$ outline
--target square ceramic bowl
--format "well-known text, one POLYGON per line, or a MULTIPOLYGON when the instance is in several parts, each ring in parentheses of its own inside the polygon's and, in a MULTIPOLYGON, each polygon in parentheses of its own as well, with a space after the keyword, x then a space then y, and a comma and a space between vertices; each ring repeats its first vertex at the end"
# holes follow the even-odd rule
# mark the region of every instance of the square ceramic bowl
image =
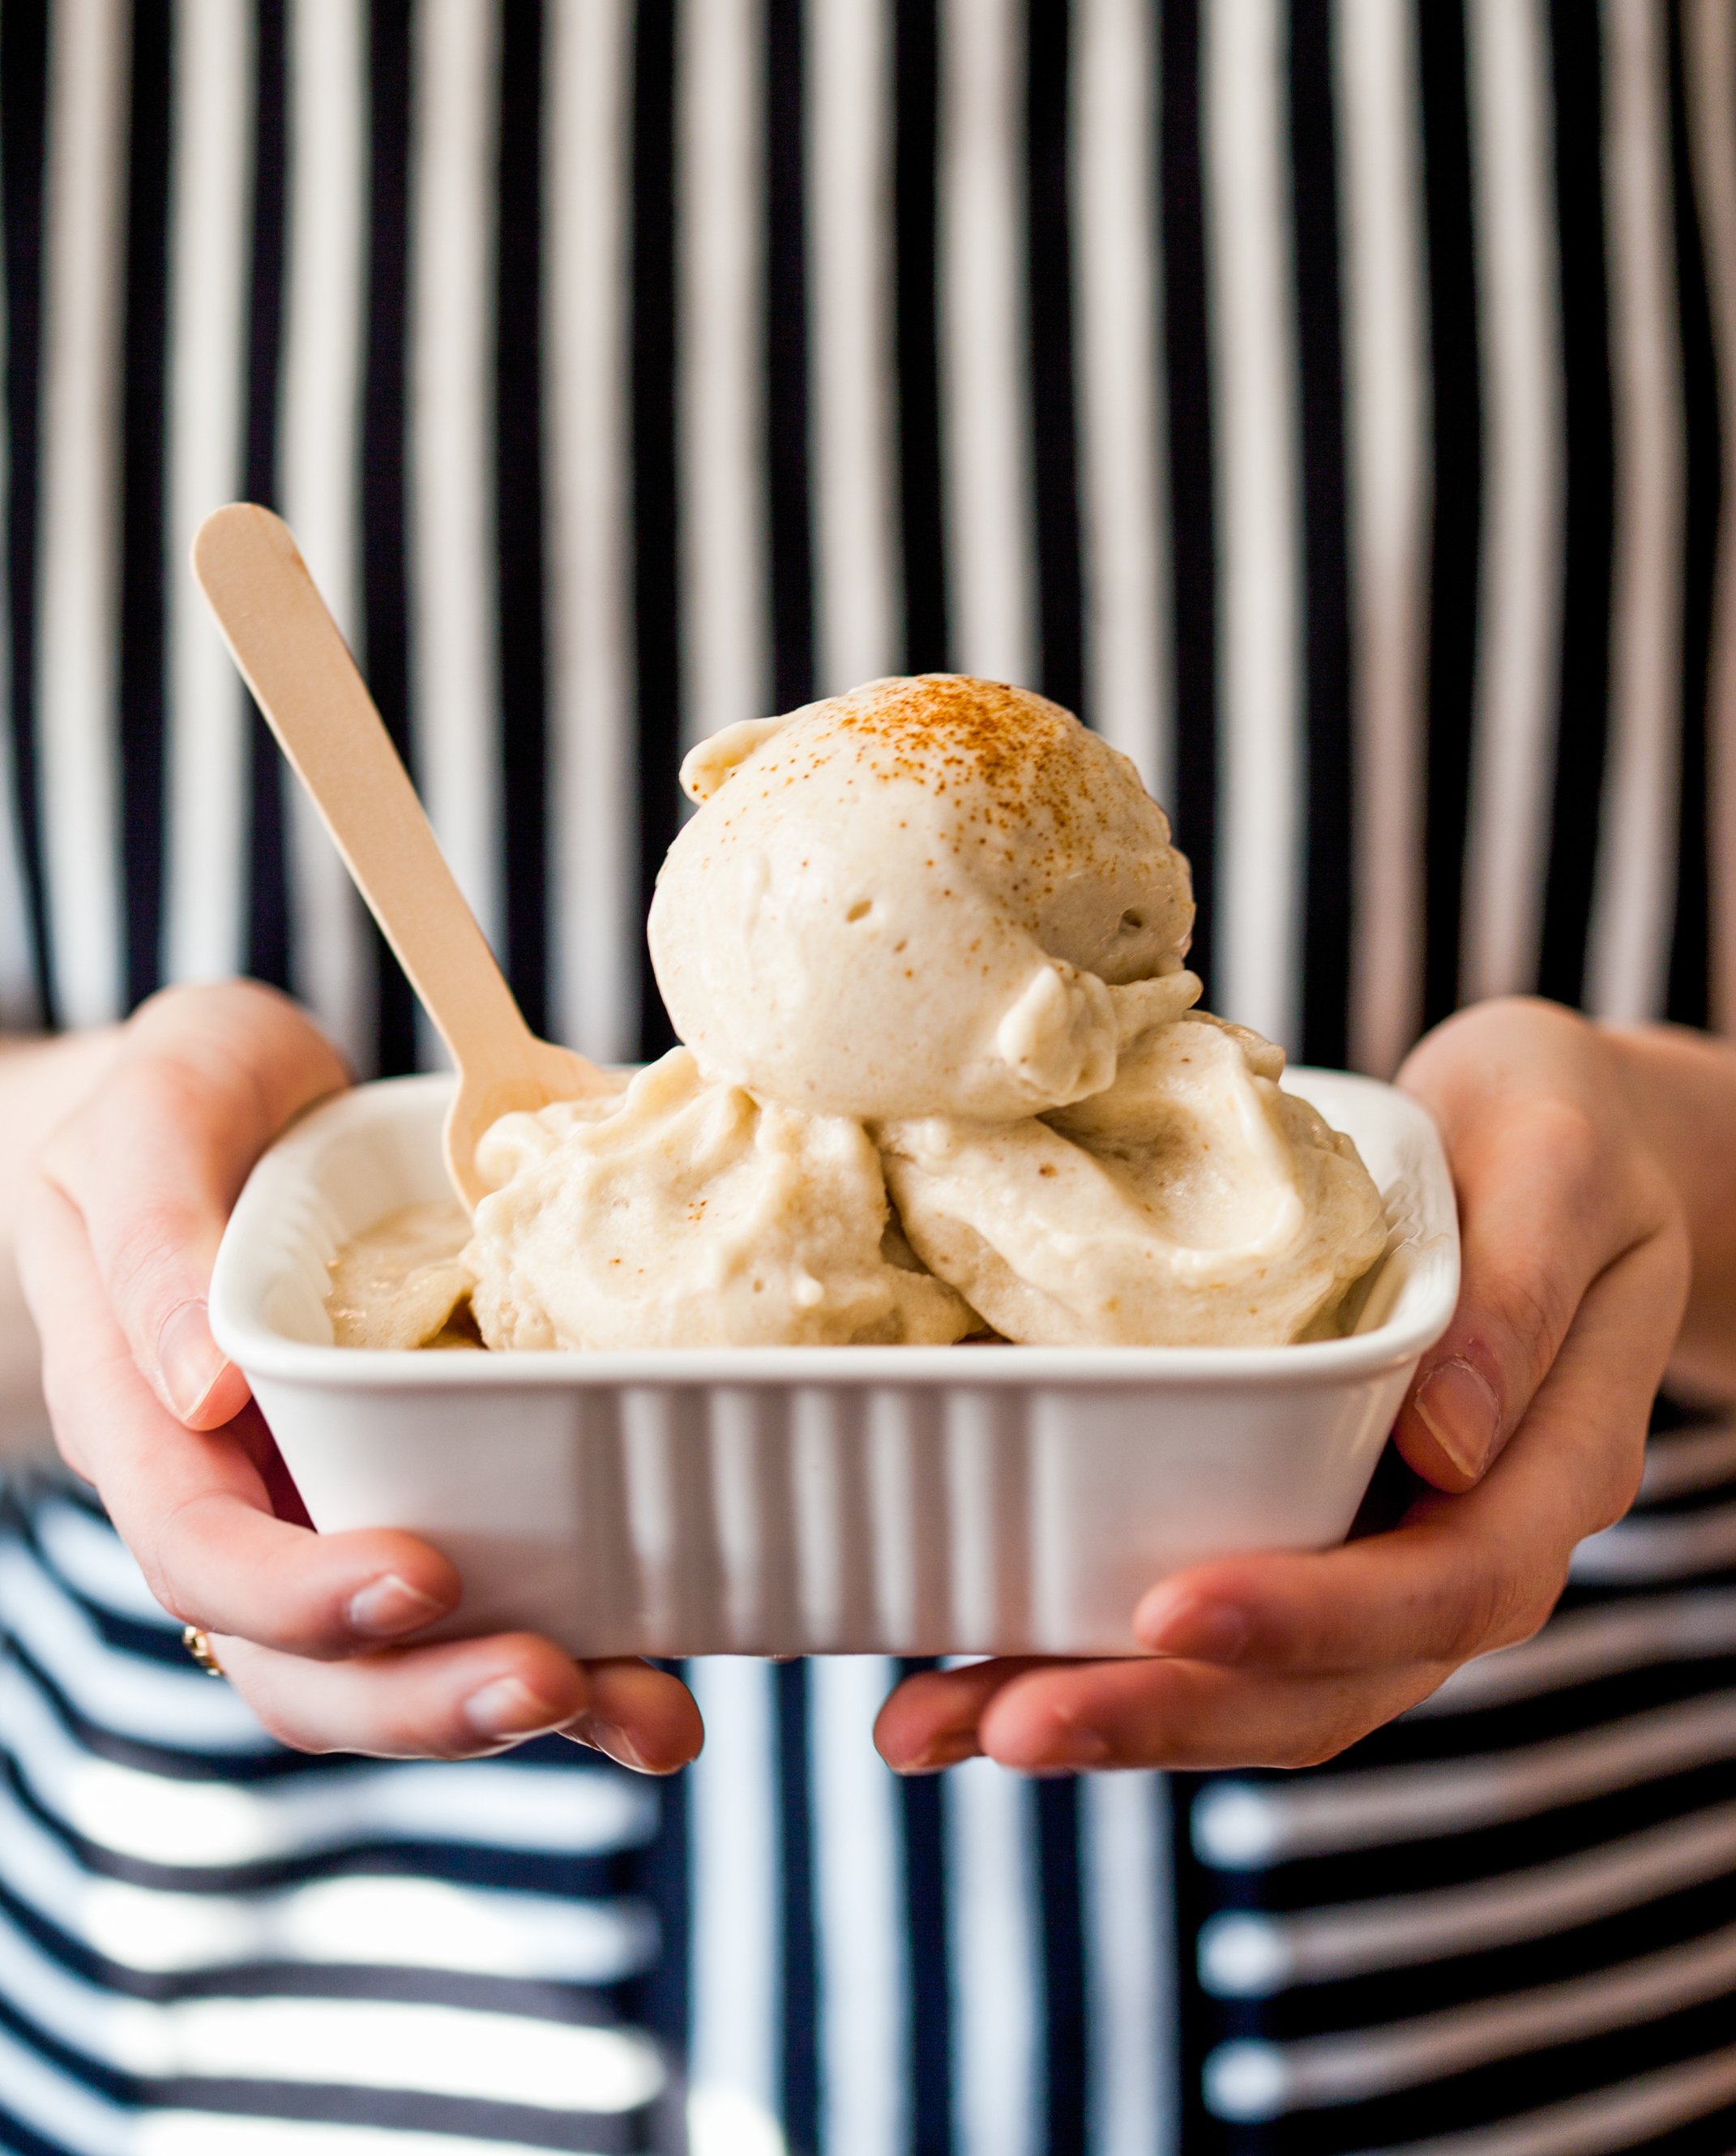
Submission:
POLYGON ((1435 1128, 1423 1109, 1388 1086, 1342 1074, 1297 1070, 1284 1081, 1353 1137, 1385 1199, 1391 1235, 1352 1334, 1275 1348, 794 1348, 594 1354, 426 1353, 336 1348, 324 1307, 327 1263, 343 1240, 399 1207, 446 1196, 439 1135, 451 1081, 433 1076, 367 1085, 315 1110, 259 1163, 239 1199, 218 1257, 209 1304, 217 1341, 246 1374, 313 1519, 322 1531, 388 1525, 417 1531, 454 1558, 466 1586, 448 1635, 529 1627, 579 1655, 1136 1653, 1131 1613, 1153 1581, 1202 1557, 1264 1547, 1327 1547, 1348 1528, 1419 1358, 1446 1327, 1458 1291, 1454 1194, 1435 1128))

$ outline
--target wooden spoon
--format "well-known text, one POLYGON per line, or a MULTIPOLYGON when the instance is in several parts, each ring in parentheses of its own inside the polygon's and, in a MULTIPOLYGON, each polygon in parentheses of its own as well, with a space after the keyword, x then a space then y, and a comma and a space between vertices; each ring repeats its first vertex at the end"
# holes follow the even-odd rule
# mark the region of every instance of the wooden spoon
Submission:
POLYGON ((341 634, 283 521, 260 506, 235 503, 207 517, 193 541, 193 568, 236 662, 290 763, 314 801, 355 882, 453 1058, 460 1081, 444 1127, 445 1163, 459 1197, 471 1211, 487 1190, 475 1171, 475 1147, 483 1133, 501 1115, 615 1089, 615 1082, 581 1055, 532 1035, 443 855, 410 780, 341 634))

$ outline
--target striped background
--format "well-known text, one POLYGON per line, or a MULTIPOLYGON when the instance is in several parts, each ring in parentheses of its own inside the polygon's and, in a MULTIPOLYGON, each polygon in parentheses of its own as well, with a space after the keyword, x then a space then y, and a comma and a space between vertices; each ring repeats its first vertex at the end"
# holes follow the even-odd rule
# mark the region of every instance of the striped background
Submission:
MULTIPOLYGON (((676 824, 678 749, 713 727, 886 670, 948 665, 1030 681, 1072 705, 1138 759, 1195 861, 1210 999, 1311 1058, 1389 1070, 1420 1026, 1466 997, 1534 984, 1613 1015, 1736 1018, 1736 18, 1723 0, 9 0, 0 13, 0 302, 5 343, 0 1004, 13 1021, 96 1022, 165 981, 248 968, 306 995, 365 1070, 407 1067, 427 1046, 321 836, 288 795, 180 565, 203 511, 240 492, 284 510, 338 611, 532 1021, 612 1058, 665 1040, 639 939, 649 878, 676 824)), ((896 1788, 862 1737, 883 1666, 707 1665, 697 1676, 714 1736, 627 1867, 665 1951, 615 1992, 512 2009, 548 2023, 603 2014, 685 2042, 720 2138, 782 2119, 791 2146, 860 2155, 1168 2151, 1200 2152, 1426 2147, 1449 2156, 1729 2145, 1728 1868, 1732 1458, 1698 1452, 1600 1553, 1558 1626, 1320 1779, 1025 1784, 983 1768, 896 1788), (1495 1786, 1540 1776, 1543 1813, 1477 1815, 1461 1753, 1495 1786), (1651 1766, 1590 1800, 1561 1763, 1579 1754, 1651 1766), (1415 1966, 1375 1934, 1386 1896, 1445 1961, 1415 1966)), ((46 2148, 232 2149, 258 2082, 140 2082, 27 1954, 1 1984, 0 2082, 46 2148)), ((33 1625, 55 1595, 100 1614, 121 1559, 44 1543, 39 1507, 7 1532, 33 1558, 2 1578, 14 1794, 59 1727, 98 1763, 140 1763, 135 1665, 173 1656, 141 1611, 98 1643, 33 1625)), ((381 2124, 383 2097, 347 2084, 326 2110, 361 2139, 257 2128, 259 2148, 414 2147, 414 2130, 551 2147, 607 2146, 595 2118, 487 2118, 482 2066, 449 2107, 381 2124)), ((94 1983, 125 1984, 39 1873, 0 1912, 94 1983)), ((146 1883, 111 1850, 37 1794, 35 1816, 100 1882, 146 1883)), ((247 1765, 220 1732, 150 1757, 167 1789, 247 1765)), ((258 1928, 275 1881, 162 1876, 192 1904, 221 1887, 258 1928)), ((655 2103, 614 2115, 619 2145, 658 2132, 655 2103)), ((331 1952, 302 1989, 343 1998, 331 1952)))
POLYGON ((1727 0, 1483 0, 1411 10, 1393 0, 695 0, 497 8, 472 0, 63 0, 8 8, 2 28, 8 734, 0 973, 10 1009, 86 1024, 165 980, 248 968, 306 994, 366 1067, 402 1068, 417 1055, 410 1006, 248 716, 181 563, 199 515, 239 492, 280 505, 303 538, 532 1020, 615 1057, 665 1039, 639 941, 646 883, 675 824, 678 747, 717 726, 892 669, 951 666, 1038 683, 1137 755, 1195 860, 1210 995, 1308 1056, 1388 1069, 1420 1026, 1464 997, 1534 984, 1613 1014, 1705 1017, 1710 948, 1723 1013, 1736 976, 1729 879, 1709 873, 1736 819, 1736 621, 1724 534, 1736 510, 1736 118, 1727 0))

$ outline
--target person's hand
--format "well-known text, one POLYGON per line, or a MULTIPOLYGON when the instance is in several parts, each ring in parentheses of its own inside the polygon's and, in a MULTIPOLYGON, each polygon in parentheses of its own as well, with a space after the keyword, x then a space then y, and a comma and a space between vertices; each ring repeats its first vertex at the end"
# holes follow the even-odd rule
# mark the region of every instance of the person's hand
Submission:
POLYGON ((494 1753, 525 1737, 558 1729, 644 1770, 669 1773, 695 1755, 701 1737, 696 1708, 676 1679, 635 1661, 576 1664, 551 1641, 525 1633, 418 1646, 415 1635, 459 1604, 462 1583, 438 1549, 403 1532, 312 1532, 240 1373, 220 1355, 206 1321, 206 1289, 224 1222, 252 1163, 295 1115, 349 1081, 335 1050, 294 1004, 263 987, 236 983, 169 991, 145 1004, 121 1031, 106 1075, 44 1146, 24 1203, 19 1255, 27 1296, 44 1344, 44 1383, 58 1443, 70 1466, 93 1483, 165 1609, 209 1633, 222 1668, 274 1735, 300 1750, 455 1758, 494 1753))
POLYGON ((1554 1609, 1575 1544, 1621 1516, 1636 1491, 1651 1404, 1682 1318, 1690 1270, 1682 1204, 1632 1108, 1616 1043, 1559 1007, 1517 999, 1481 1006, 1447 1022, 1418 1046, 1399 1081, 1432 1108, 1441 1126, 1459 1196, 1464 1264, 1461 1301, 1446 1337, 1425 1358, 1394 1433, 1406 1463, 1430 1486, 1396 1528, 1325 1553, 1263 1553, 1202 1564, 1153 1587, 1138 1609, 1135 1635, 1159 1659, 1066 1664, 994 1661, 910 1678, 881 1710, 876 1741, 894 1768, 922 1772, 983 1753, 1014 1768, 1293 1767, 1318 1763, 1422 1699, 1466 1659, 1531 1635, 1554 1609))

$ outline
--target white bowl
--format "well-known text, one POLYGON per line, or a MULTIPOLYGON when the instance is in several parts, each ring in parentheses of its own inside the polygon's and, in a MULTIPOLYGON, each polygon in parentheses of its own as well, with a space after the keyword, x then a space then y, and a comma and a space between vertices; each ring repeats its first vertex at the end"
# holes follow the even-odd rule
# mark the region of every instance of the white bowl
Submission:
POLYGON ((1299 1070, 1285 1082, 1354 1137, 1384 1196, 1393 1234, 1355 1332, 1332 1341, 1270 1348, 789 1348, 595 1354, 425 1353, 336 1348, 324 1306, 328 1262, 343 1240, 399 1207, 447 1195, 439 1140, 450 1079, 419 1077, 362 1086, 315 1110, 259 1163, 241 1195, 218 1253, 209 1303, 217 1341, 246 1374, 312 1518, 326 1532, 378 1525, 415 1530, 453 1557, 466 1590, 446 1635, 531 1628, 579 1655, 835 1652, 1128 1654, 1132 1611, 1153 1580, 1204 1557, 1264 1547, 1328 1547, 1347 1532, 1420 1356, 1447 1325, 1458 1290, 1455 1196, 1434 1126, 1420 1106, 1387 1086, 1347 1075, 1299 1070))

